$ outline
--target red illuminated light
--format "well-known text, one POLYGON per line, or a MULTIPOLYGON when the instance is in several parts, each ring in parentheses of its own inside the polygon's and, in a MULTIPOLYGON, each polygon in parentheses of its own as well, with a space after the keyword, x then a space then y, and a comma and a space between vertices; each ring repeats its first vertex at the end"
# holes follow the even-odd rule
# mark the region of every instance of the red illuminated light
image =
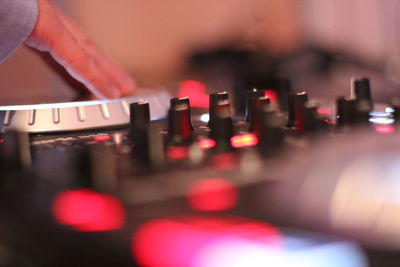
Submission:
POLYGON ((220 211, 232 209, 236 205, 238 196, 236 187, 233 183, 225 179, 205 179, 198 181, 191 186, 188 193, 188 201, 191 207, 196 210, 205 211, 220 211))
POLYGON ((182 160, 188 158, 188 154, 189 152, 187 147, 181 146, 172 146, 167 149, 167 157, 174 160, 182 160))
POLYGON ((240 148, 254 146, 258 144, 258 137, 253 134, 246 134, 242 135, 237 135, 232 137, 231 139, 231 143, 232 147, 236 148, 240 148))
POLYGON ((110 140, 110 136, 106 135, 98 135, 100 136, 95 136, 94 138, 94 142, 95 141, 101 142, 110 140))
MULTIPOLYGON (((220 216, 218 217, 197 217, 182 216, 174 218, 169 218, 154 220, 143 225, 138 230, 134 235, 132 241, 132 252, 135 259, 140 266, 155 267, 199 266, 203 259, 199 259, 200 254, 216 243, 225 243, 231 240, 244 240, 258 244, 262 244, 274 250, 280 249, 281 245, 281 236, 278 230, 273 226, 268 224, 237 217, 220 216)), ((223 256, 229 257, 233 256, 229 252, 223 256)))
POLYGON ((327 108, 321 108, 317 110, 317 113, 322 114, 328 115, 332 114, 332 110, 327 108))
POLYGON ((4 143, 4 139, 0 139, 0 143, 4 143))
POLYGON ((191 106, 194 107, 208 108, 209 104, 209 97, 206 91, 206 87, 202 82, 193 80, 188 80, 184 81, 180 84, 179 89, 178 96, 182 98, 183 97, 189 97, 190 99, 191 106))
POLYGON ((237 154, 233 153, 221 153, 213 156, 211 160, 211 165, 216 169, 223 171, 227 171, 232 170, 236 168, 238 164, 238 158, 237 154))
POLYGON ((395 130, 396 129, 392 126, 388 125, 380 125, 376 127, 375 126, 375 131, 380 134, 384 134, 387 135, 392 134, 395 130))
POLYGON ((119 229, 125 224, 125 211, 122 205, 117 198, 107 194, 103 194, 87 189, 81 189, 75 190, 64 191, 58 194, 54 200, 53 205, 53 213, 56 220, 61 224, 72 226, 77 231, 93 232, 96 231, 110 231, 119 229))
POLYGON ((203 149, 208 149, 212 148, 216 146, 216 141, 212 139, 201 139, 203 140, 199 140, 198 143, 199 147, 203 149))
POLYGON ((264 96, 270 99, 270 102, 273 103, 277 101, 278 99, 276 92, 273 90, 269 89, 264 91, 264 96))

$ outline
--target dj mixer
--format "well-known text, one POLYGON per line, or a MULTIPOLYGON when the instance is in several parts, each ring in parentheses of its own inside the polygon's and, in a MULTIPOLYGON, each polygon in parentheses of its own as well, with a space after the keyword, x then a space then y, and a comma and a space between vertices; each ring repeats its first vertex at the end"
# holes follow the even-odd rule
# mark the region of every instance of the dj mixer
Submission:
POLYGON ((399 237, 397 164, 399 144, 395 137, 400 116, 400 99, 394 97, 389 104, 373 103, 368 79, 354 80, 350 95, 333 100, 320 99, 319 105, 305 92, 289 92, 274 88, 248 88, 235 93, 235 99, 225 91, 211 93, 201 100, 185 97, 175 97, 165 90, 122 99, 0 107, 0 124, 2 131, 0 144, 0 266, 307 266, 398 266, 399 237))

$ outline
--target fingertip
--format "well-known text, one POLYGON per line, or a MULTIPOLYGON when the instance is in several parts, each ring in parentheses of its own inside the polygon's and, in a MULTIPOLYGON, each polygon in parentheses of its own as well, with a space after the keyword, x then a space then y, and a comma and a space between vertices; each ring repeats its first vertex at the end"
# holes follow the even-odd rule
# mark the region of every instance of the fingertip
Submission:
POLYGON ((133 95, 137 85, 136 84, 134 80, 128 77, 129 78, 126 78, 120 89, 121 94, 124 96, 128 96, 133 95))

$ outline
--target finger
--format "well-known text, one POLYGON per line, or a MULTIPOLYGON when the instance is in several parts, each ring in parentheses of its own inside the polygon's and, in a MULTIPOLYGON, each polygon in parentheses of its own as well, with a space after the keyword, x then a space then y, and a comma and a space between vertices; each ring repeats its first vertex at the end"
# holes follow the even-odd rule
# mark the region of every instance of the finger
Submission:
POLYGON ((81 44, 93 61, 95 61, 101 71, 103 71, 108 77, 114 85, 120 91, 123 96, 127 96, 133 94, 136 84, 123 68, 113 60, 111 59, 98 49, 89 39, 85 34, 83 34, 70 18, 63 13, 58 7, 54 7, 63 24, 69 31, 77 40, 77 42, 81 44))
POLYGON ((100 69, 95 62, 77 42, 69 32, 66 28, 65 31, 60 31, 57 42, 51 42, 49 52, 54 59, 61 65, 62 65, 71 76, 84 84, 92 93, 101 98, 117 98, 121 96, 121 94, 108 77, 100 69))
MULTIPOLYGON (((53 57, 56 62, 63 66, 68 73, 74 78, 82 83, 94 94, 99 97, 117 98, 121 96, 121 92, 117 89, 116 84, 122 84, 114 81, 115 78, 123 81, 124 76, 126 80, 130 77, 122 74, 109 74, 110 70, 117 73, 120 68, 105 69, 101 54, 98 50, 89 39, 76 28, 69 20, 51 1, 43 0, 38 0, 39 6, 39 16, 35 27, 31 35, 26 42, 27 45, 39 50, 47 52, 53 57)), ((126 81, 121 91, 125 93, 132 91, 133 85, 126 81)))
POLYGON ((108 75, 110 79, 113 83, 119 90, 123 96, 128 96, 133 94, 136 87, 136 84, 122 68, 117 63, 110 59, 105 55, 104 55, 99 51, 92 51, 93 58, 99 67, 104 70, 104 72, 108 75))

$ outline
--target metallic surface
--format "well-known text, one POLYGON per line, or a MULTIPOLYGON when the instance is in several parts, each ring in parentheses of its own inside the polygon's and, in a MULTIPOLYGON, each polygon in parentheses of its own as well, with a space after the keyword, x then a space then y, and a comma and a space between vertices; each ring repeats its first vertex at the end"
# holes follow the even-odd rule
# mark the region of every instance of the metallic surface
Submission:
POLYGON ((164 90, 159 92, 150 94, 112 100, 104 100, 71 102, 46 104, 28 105, 0 106, 0 125, 3 130, 11 129, 33 133, 61 132, 82 130, 117 126, 121 125, 128 124, 130 120, 129 113, 129 104, 140 101, 147 101, 152 107, 150 116, 152 120, 156 120, 165 116, 169 107, 169 102, 170 94, 164 90))

